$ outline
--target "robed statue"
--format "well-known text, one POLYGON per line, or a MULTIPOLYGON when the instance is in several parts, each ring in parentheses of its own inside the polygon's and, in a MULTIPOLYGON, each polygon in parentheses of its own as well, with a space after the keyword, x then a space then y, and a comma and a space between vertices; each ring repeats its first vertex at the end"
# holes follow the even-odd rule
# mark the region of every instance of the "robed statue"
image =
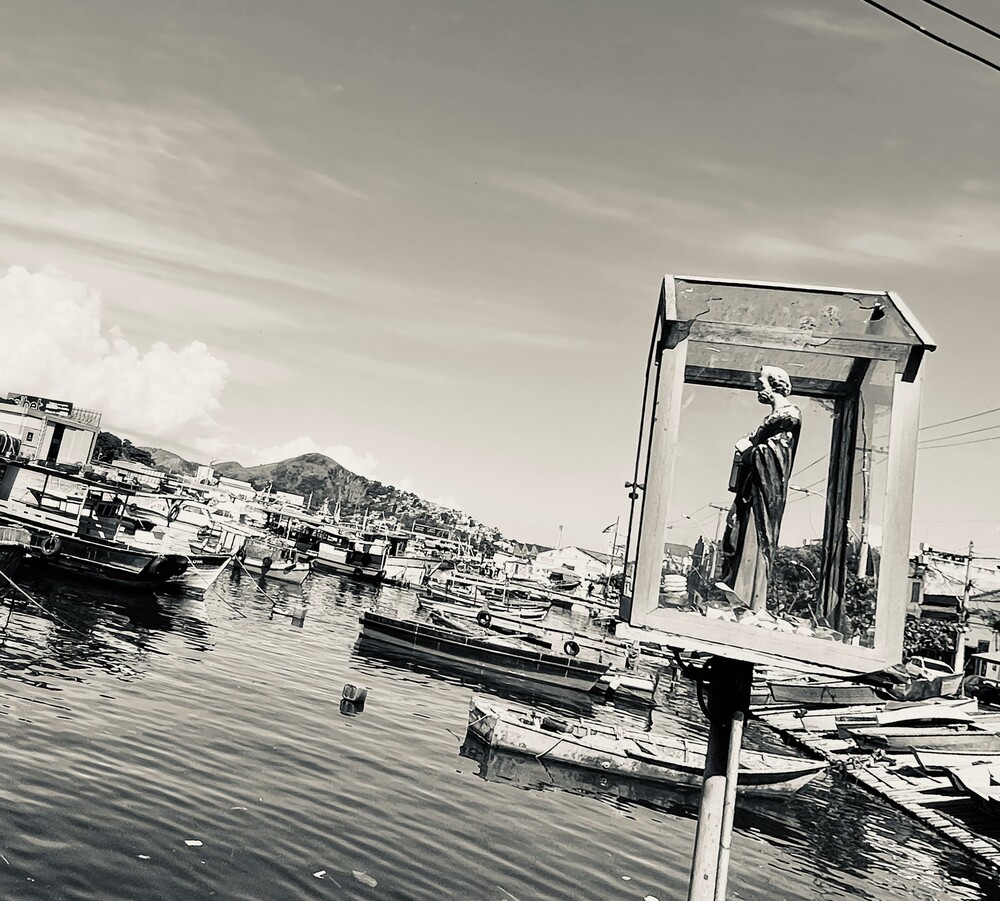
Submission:
POLYGON ((765 610, 768 574, 776 548, 801 426, 801 410, 788 400, 792 383, 783 368, 762 365, 756 384, 758 402, 771 406, 771 411, 754 432, 736 444, 730 487, 736 496, 728 514, 722 549, 723 560, 721 582, 730 589, 724 594, 753 610, 765 610))

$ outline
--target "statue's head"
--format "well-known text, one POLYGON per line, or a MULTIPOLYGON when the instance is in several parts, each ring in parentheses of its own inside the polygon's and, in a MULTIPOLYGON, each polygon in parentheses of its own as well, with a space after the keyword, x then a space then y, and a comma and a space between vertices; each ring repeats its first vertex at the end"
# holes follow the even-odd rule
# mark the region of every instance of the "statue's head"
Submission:
POLYGON ((779 367, 764 365, 760 370, 756 384, 759 403, 771 403, 775 394, 786 398, 791 392, 791 382, 787 372, 779 367))

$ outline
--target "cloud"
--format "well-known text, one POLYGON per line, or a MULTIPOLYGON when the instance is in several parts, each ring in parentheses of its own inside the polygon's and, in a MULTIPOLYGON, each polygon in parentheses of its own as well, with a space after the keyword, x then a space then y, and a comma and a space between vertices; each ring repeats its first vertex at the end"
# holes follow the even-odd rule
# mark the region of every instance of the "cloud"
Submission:
POLYGON ((524 172, 518 172, 493 176, 489 180, 492 185, 502 190, 517 193, 563 211, 599 218, 608 218, 624 220, 634 219, 634 212, 626 207, 605 203, 591 195, 544 177, 524 172))
POLYGON ((235 460, 244 466, 254 466, 283 461, 300 455, 313 453, 325 455, 357 475, 373 478, 379 463, 370 451, 359 453, 347 445, 322 445, 308 436, 299 436, 281 444, 263 448, 256 448, 215 438, 203 438, 194 442, 194 447, 214 460, 235 460))
POLYGON ((968 264, 961 253, 991 255, 1000 252, 1000 208, 996 204, 964 198, 906 210, 900 213, 859 207, 825 209, 820 217, 791 227, 778 224, 769 229, 738 235, 730 246, 734 250, 751 258, 780 263, 800 262, 806 260, 854 266, 890 263, 926 267, 960 268, 968 264))
POLYGON ((894 37, 893 30, 884 25, 876 24, 871 18, 839 16, 825 10, 811 9, 773 8, 762 12, 765 17, 779 23, 817 36, 849 39, 881 43, 887 42, 894 37))
POLYGON ((117 326, 103 328, 101 296, 97 291, 54 269, 33 273, 15 265, 0 280, 0 320, 5 324, 0 334, 0 380, 6 390, 60 398, 103 413, 105 425, 151 436, 164 436, 194 424, 210 424, 229 376, 228 364, 212 355, 205 344, 195 340, 177 351, 159 341, 144 352, 130 342, 117 326))

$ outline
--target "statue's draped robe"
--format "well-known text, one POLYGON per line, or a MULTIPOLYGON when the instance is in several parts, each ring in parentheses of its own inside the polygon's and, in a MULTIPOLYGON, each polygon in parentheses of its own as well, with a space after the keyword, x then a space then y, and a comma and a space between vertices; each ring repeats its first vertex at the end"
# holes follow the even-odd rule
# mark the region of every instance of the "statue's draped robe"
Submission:
POLYGON ((776 548, 801 426, 801 414, 797 407, 789 405, 769 414, 750 438, 751 445, 742 456, 735 490, 736 496, 728 515, 722 550, 723 556, 722 582, 734 590, 743 603, 755 610, 765 608, 767 575, 776 548))

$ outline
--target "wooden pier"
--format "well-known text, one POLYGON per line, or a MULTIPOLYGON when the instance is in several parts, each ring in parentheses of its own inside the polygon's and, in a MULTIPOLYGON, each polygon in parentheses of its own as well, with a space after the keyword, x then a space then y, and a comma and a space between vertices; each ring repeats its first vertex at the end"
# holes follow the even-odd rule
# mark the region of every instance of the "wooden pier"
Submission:
POLYGON ((845 775, 954 842, 1000 875, 1000 823, 990 817, 968 796, 957 791, 946 776, 930 775, 921 769, 913 755, 897 754, 878 756, 830 733, 808 732, 795 714, 801 707, 769 706, 752 709, 753 716, 782 734, 789 741, 822 756, 840 769, 845 775))

